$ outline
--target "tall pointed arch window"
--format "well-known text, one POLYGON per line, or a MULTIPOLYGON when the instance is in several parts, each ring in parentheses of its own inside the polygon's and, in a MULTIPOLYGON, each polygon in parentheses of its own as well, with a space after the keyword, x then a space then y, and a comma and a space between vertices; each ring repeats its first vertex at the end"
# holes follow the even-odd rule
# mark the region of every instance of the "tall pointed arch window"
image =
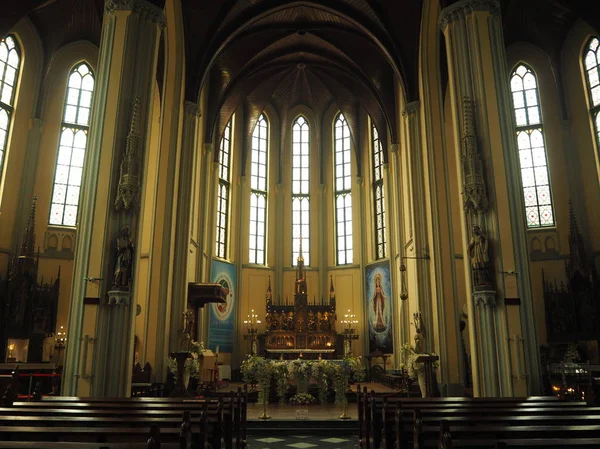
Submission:
POLYGON ((334 138, 335 196, 336 224, 336 239, 337 265, 343 265, 353 263, 352 197, 351 194, 351 156, 350 133, 348 125, 344 116, 340 113, 335 121, 334 138))
POLYGON ((310 265, 310 178, 309 174, 310 140, 309 136, 310 132, 308 121, 303 116, 299 116, 293 123, 292 132, 292 265, 294 265, 300 253, 300 248, 301 242, 303 247, 303 256, 305 265, 310 265))
POLYGON ((383 171, 384 159, 382 147, 377 129, 372 123, 372 169, 374 213, 375 233, 375 239, 376 259, 381 259, 387 257, 386 239, 385 193, 384 192, 383 171))
POLYGON ((21 60, 20 48, 14 36, 8 35, 0 40, 0 178, 2 176, 8 142, 8 138, 14 107, 15 95, 21 60))
POLYGON ((600 151, 600 41, 598 37, 593 37, 590 40, 584 52, 583 57, 590 107, 590 112, 595 133, 598 151, 600 151))
POLYGON ((76 65, 71 71, 68 78, 67 92, 63 116, 57 161, 54 180, 49 222, 51 225, 76 226, 84 161, 88 134, 94 84, 94 75, 89 65, 83 62, 76 65))
POLYGON ((267 190, 268 173, 267 166, 268 130, 268 123, 264 115, 261 114, 255 127, 252 136, 251 167, 250 186, 251 190, 250 197, 249 249, 249 259, 250 263, 261 264, 265 264, 266 220, 267 190))
POLYGON ((554 225, 554 217, 543 127, 536 76, 528 66, 520 63, 511 74, 511 88, 516 125, 516 130, 520 164, 522 185, 525 203, 527 227, 534 228, 554 225))
POLYGON ((230 181, 230 163, 231 141, 231 119, 226 126, 220 143, 219 154, 219 179, 218 184, 217 207, 216 240, 216 256, 222 258, 226 258, 228 241, 229 219, 230 181))

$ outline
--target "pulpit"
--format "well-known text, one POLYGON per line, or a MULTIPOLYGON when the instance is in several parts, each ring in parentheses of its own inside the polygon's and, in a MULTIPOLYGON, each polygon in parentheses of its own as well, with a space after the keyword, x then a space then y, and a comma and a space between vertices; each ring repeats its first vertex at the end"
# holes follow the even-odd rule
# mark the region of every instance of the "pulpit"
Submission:
POLYGON ((191 314, 191 320, 186 326, 188 327, 187 332, 195 339, 198 334, 197 324, 198 322, 198 313, 199 309, 204 307, 205 304, 212 303, 226 303, 226 298, 229 293, 228 289, 217 283, 198 283, 188 282, 188 292, 187 309, 191 314))

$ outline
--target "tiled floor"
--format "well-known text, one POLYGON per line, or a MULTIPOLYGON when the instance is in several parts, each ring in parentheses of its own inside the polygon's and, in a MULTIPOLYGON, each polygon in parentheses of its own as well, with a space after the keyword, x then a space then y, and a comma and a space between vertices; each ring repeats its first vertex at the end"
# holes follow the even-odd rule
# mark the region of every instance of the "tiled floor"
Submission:
POLYGON ((357 444, 357 439, 356 435, 348 434, 338 435, 337 432, 334 434, 313 435, 309 434, 286 434, 288 432, 274 433, 270 435, 248 435, 248 449, 318 449, 322 448, 329 449, 355 449, 357 444))

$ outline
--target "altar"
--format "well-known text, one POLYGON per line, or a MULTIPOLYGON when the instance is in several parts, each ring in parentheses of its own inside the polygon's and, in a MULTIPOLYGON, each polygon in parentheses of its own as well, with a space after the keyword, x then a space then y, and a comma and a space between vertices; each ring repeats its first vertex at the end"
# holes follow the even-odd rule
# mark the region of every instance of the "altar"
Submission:
MULTIPOLYGON (((330 283, 329 299, 308 301, 307 284, 304 268, 304 260, 301 247, 297 261, 294 295, 294 300, 292 304, 273 301, 270 279, 266 294, 266 331, 262 339, 264 346, 264 351, 267 358, 292 359, 317 359, 326 358, 331 359, 344 354, 337 354, 340 343, 340 339, 336 331, 336 304, 335 293, 332 277, 330 283)), ((341 344, 343 348, 343 339, 341 344)))

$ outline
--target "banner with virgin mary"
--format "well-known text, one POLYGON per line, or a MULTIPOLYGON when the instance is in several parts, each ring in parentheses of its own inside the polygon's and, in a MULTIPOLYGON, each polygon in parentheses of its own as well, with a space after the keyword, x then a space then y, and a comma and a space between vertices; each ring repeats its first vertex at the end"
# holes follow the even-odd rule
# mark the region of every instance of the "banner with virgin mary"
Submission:
POLYGON ((368 265, 365 272, 366 276, 366 303, 367 309, 366 313, 369 338, 369 352, 371 353, 378 350, 385 354, 393 354, 393 323, 391 282, 389 261, 383 261, 374 264, 368 265))
POLYGON ((212 267, 212 282, 221 284, 228 292, 226 299, 226 303, 209 303, 209 321, 208 348, 215 351, 219 345, 219 352, 233 352, 234 316, 233 309, 235 304, 236 288, 236 269, 235 265, 216 260, 213 260, 212 267))

